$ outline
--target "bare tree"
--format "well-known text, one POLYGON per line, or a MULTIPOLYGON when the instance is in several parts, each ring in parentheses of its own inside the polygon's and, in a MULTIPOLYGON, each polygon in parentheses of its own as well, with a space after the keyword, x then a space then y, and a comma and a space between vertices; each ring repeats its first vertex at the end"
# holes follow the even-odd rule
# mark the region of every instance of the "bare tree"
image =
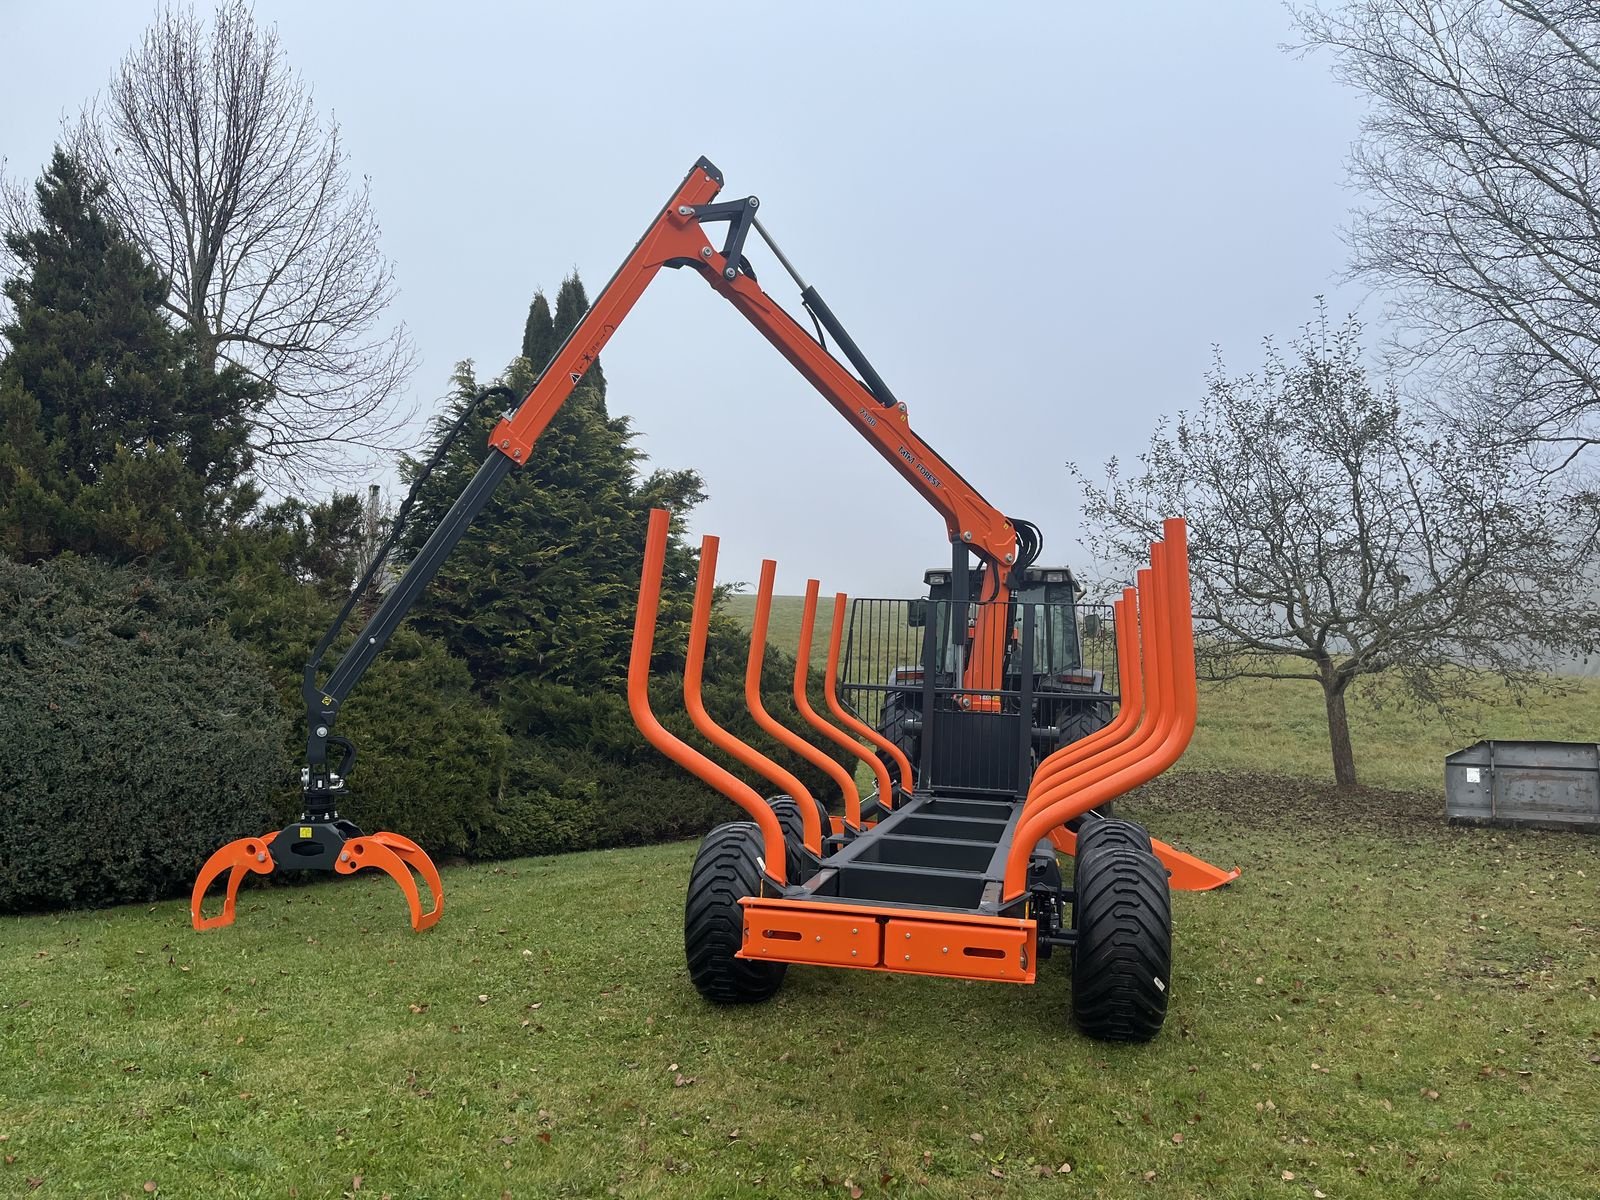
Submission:
POLYGON ((1600 5, 1582 0, 1332 0, 1294 13, 1306 48, 1325 47, 1334 52, 1336 75, 1372 100, 1350 162, 1351 177, 1369 196, 1350 227, 1354 273, 1388 290, 1393 314, 1406 333, 1404 351, 1432 388, 1445 387, 1483 434, 1530 449, 1533 460, 1550 469, 1568 466, 1600 438, 1600 5))
POLYGON ((1218 356, 1199 409, 1159 428, 1131 476, 1109 462, 1103 484, 1070 467, 1083 489, 1093 549, 1110 564, 1136 563, 1168 514, 1188 517, 1196 626, 1202 673, 1209 678, 1265 677, 1315 680, 1324 693, 1335 779, 1342 788, 1357 784, 1345 696, 1356 680, 1382 674, 1395 678, 1403 698, 1442 707, 1493 682, 1519 690, 1549 679, 1536 671, 1553 649, 1589 651, 1600 637, 1600 610, 1567 527, 1573 515, 1544 477, 1515 470, 1511 454, 1425 430, 1389 386, 1373 386, 1362 363, 1356 319, 1332 330, 1322 311, 1284 353, 1268 342, 1261 372, 1230 378, 1218 356))
POLYGON ((307 84, 291 71, 275 29, 259 26, 243 0, 225 0, 208 25, 190 8, 165 7, 68 134, 73 150, 109 183, 108 204, 114 217, 172 283, 168 306, 215 362, 229 361, 271 384, 271 396, 252 416, 256 460, 271 481, 286 483, 345 474, 357 449, 402 449, 400 434, 410 416, 396 401, 415 359, 406 329, 382 320, 395 291, 392 264, 382 256, 366 181, 352 181, 337 122, 321 120, 307 84))

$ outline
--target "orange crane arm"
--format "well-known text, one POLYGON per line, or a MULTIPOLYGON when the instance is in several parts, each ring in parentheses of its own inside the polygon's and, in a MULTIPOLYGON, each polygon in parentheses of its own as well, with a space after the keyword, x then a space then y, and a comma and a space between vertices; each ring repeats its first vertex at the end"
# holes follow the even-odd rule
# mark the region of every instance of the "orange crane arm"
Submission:
MULTIPOLYGON (((491 445, 520 464, 526 462, 539 436, 661 268, 691 266, 744 316, 905 479, 944 516, 951 541, 966 544, 1001 576, 1016 559, 1017 537, 1011 524, 910 428, 906 406, 893 399, 861 358, 877 385, 876 392, 859 380, 760 287, 740 253, 750 227, 767 236, 755 220, 757 198, 711 205, 723 182, 718 168, 701 158, 554 356, 522 404, 504 417, 492 434, 491 445), (729 222, 729 236, 719 251, 704 225, 724 221, 729 222)), ((796 277, 809 310, 838 327, 818 294, 796 277)), ((840 329, 838 337, 854 358, 860 354, 840 329)), ((793 269, 773 246, 787 270, 793 269)))
POLYGON ((306 665, 302 687, 308 718, 307 765, 302 774, 307 813, 332 818, 355 756, 354 745, 332 732, 342 704, 505 475, 529 459, 535 443, 657 273, 664 268, 692 267, 766 337, 867 441, 943 515, 952 542, 977 554, 987 568, 988 594, 975 619, 964 684, 975 690, 1000 686, 1008 630, 1006 576, 1020 554, 1017 529, 912 430, 906 414, 816 292, 805 285, 756 220, 757 198, 714 202, 724 180, 715 166, 701 157, 547 365, 527 397, 499 421, 490 438, 494 450, 430 536, 325 680, 318 677, 320 660, 349 611, 343 612, 306 665), (802 302, 862 374, 860 380, 760 288, 742 252, 746 237, 753 228, 802 288, 802 302), (715 246, 706 227, 725 223, 728 229, 720 250, 715 246), (342 755, 336 765, 327 761, 330 748, 342 755))

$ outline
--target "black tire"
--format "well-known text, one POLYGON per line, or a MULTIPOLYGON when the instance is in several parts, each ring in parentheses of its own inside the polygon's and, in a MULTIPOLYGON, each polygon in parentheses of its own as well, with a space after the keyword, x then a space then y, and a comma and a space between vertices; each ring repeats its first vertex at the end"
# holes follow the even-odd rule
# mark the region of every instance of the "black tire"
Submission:
POLYGON ((1113 802, 1108 801, 1103 804, 1067 822, 1066 827, 1076 834, 1086 825, 1097 820, 1108 820, 1115 819, 1115 810, 1113 802))
MULTIPOLYGON (((818 814, 821 827, 821 835, 824 844, 832 834, 831 818, 827 806, 820 797, 813 794, 813 798, 818 814)), ((824 846, 824 855, 827 850, 824 846)))
POLYGON ((785 794, 768 797, 768 803, 775 813, 784 832, 785 844, 785 865, 788 884, 792 886, 800 882, 805 870, 805 862, 802 856, 804 845, 804 824, 798 803, 791 797, 785 794))
POLYGON ((1086 814, 1075 831, 1077 843, 1074 857, 1081 860, 1100 847, 1118 847, 1149 852, 1153 849, 1150 836, 1143 827, 1134 822, 1106 817, 1099 818, 1086 814))
POLYGON ((1110 723, 1112 716, 1111 708, 1107 703, 1078 704, 1066 710, 1058 719, 1059 736, 1055 746, 1059 749, 1074 743, 1100 730, 1110 723))
POLYGON ((1104 844, 1088 856, 1076 859, 1074 925, 1078 935, 1073 955, 1072 1005, 1075 1022, 1085 1034, 1104 1041, 1143 1042, 1153 1039, 1162 1027, 1169 1002, 1171 955, 1171 907, 1167 875, 1161 863, 1148 851, 1104 844))
MULTIPOLYGON (((1056 718, 1060 733, 1055 748, 1060 749, 1070 745, 1100 730, 1110 723, 1113 715, 1110 706, 1104 703, 1075 706, 1056 718)), ((1113 803, 1108 801, 1097 808, 1090 811, 1108 819, 1114 816, 1113 803)), ((1076 833, 1083 818, 1075 818, 1073 822, 1069 822, 1068 827, 1076 833)))
POLYGON ((703 839, 691 873, 685 910, 684 932, 686 959, 691 982, 704 998, 718 1004, 754 1003, 768 999, 780 988, 787 964, 750 961, 735 957, 742 944, 743 914, 739 901, 743 897, 759 894, 761 875, 757 862, 763 844, 758 824, 742 821, 718 825, 703 839))

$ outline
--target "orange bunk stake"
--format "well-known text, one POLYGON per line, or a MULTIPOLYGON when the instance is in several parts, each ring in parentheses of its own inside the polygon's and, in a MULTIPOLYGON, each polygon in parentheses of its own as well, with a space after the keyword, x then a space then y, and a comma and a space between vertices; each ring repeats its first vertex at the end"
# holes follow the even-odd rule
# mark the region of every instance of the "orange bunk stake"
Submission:
MULTIPOLYGON (((1102 749, 1069 771, 1058 773, 1054 783, 1028 795, 1018 829, 1017 839, 1046 836, 1078 815, 1121 794, 1134 784, 1118 785, 1125 776, 1119 770, 1135 769, 1148 760, 1151 746, 1160 744, 1172 725, 1173 707, 1167 681, 1170 658, 1166 562, 1158 546, 1152 548, 1152 568, 1137 573, 1141 640, 1144 650, 1141 664, 1144 705, 1141 719, 1118 741, 1103 744, 1102 749)), ((1011 887, 1011 865, 1007 857, 1006 894, 1011 887)))
POLYGON ((648 686, 660 596, 661 580, 670 528, 670 514, 661 508, 651 510, 628 671, 628 699, 631 713, 639 730, 655 748, 724 795, 746 812, 761 830, 763 854, 762 870, 779 887, 787 883, 785 837, 777 816, 769 804, 750 787, 664 728, 651 711, 648 686))
MULTIPOLYGON (((1004 893, 1008 897, 1021 894, 1025 880, 1027 847, 1076 816, 1147 781, 1176 762, 1193 733, 1197 703, 1185 527, 1179 518, 1164 522, 1164 541, 1151 546, 1152 571, 1140 573, 1141 630, 1145 651, 1146 718, 1132 735, 1077 765, 1068 778, 1060 778, 1028 798, 1007 862, 1004 893)), ((1174 885, 1193 889, 1219 886, 1238 877, 1238 870, 1228 873, 1184 854, 1172 860, 1157 854, 1174 874, 1174 885)))
MULTIPOLYGON (((761 694, 761 677, 768 633, 776 563, 768 558, 762 562, 746 667, 745 694, 747 707, 758 726, 779 742, 827 774, 840 789, 840 796, 847 811, 853 807, 859 811, 859 794, 852 776, 835 759, 773 718, 764 706, 761 694)), ((808 832, 807 846, 815 853, 822 854, 822 844, 811 845, 808 832)), ((831 827, 820 831, 824 838, 833 832, 831 827)))
MULTIPOLYGON (((909 761, 901 748, 845 709, 837 696, 837 679, 839 671, 839 656, 848 596, 842 592, 835 595, 824 685, 825 700, 831 712, 840 723, 891 756, 900 770, 903 789, 908 794, 913 791, 912 772, 909 761)), ((879 801, 886 808, 893 809, 894 789, 885 769, 879 776, 879 801)), ((881 761, 874 756, 874 761, 881 765, 881 761)))
POLYGON ((1141 677, 1141 644, 1138 625, 1137 591, 1128 587, 1113 605, 1118 667, 1119 708, 1115 718, 1103 728, 1053 752, 1040 763, 1031 780, 1028 793, 1030 797, 1040 792, 1068 768, 1086 759, 1103 748, 1124 738, 1142 720, 1143 691, 1141 677))
MULTIPOLYGON (((798 642, 793 687, 794 702, 803 719, 825 737, 872 767, 878 780, 880 798, 893 789, 886 770, 874 755, 869 754, 851 737, 818 714, 811 705, 808 694, 809 665, 820 583, 814 579, 807 581, 798 642)), ((859 794, 854 792, 845 796, 846 809, 845 826, 853 830, 860 830, 862 817, 859 794)))
POLYGON ((720 539, 707 534, 703 539, 684 672, 684 694, 686 709, 695 728, 716 746, 734 757, 739 763, 761 775, 796 803, 802 823, 804 843, 820 856, 822 835, 820 819, 814 798, 802 782, 790 772, 719 725, 705 710, 702 694, 703 665, 712 607, 715 596, 715 573, 720 539))

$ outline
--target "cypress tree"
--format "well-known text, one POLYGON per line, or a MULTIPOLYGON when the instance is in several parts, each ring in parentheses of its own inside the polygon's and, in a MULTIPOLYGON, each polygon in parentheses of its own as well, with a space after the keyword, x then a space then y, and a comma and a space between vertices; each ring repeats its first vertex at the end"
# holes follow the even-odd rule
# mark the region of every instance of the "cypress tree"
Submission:
MULTIPOLYGON (((551 353, 566 339, 589 309, 590 303, 579 275, 575 272, 565 278, 558 290, 553 318, 553 330, 554 342, 551 353)), ((598 357, 583 376, 582 384, 594 389, 599 403, 604 409, 605 380, 598 357)), ((535 370, 543 370, 543 364, 535 364, 535 370)))
MULTIPOLYGON (((466 659, 479 686, 492 692, 506 679, 524 675, 582 687, 617 685, 625 676, 640 557, 650 508, 659 505, 684 513, 702 498, 700 477, 692 471, 640 473, 629 419, 605 415, 603 386, 590 386, 589 376, 554 417, 530 459, 502 483, 413 610, 413 623, 420 631, 441 638, 454 653, 466 659)), ((462 435, 419 495, 405 537, 409 553, 417 550, 482 462, 496 414, 486 413, 462 435)), ((480 386, 469 363, 457 367, 453 400, 435 424, 439 434, 452 425, 480 386)), ((526 360, 518 360, 501 379, 520 394, 533 386, 526 360)), ((686 551, 674 559, 684 569, 686 551)))
POLYGON ((120 560, 159 556, 189 567, 205 557, 208 537, 252 508, 256 495, 248 483, 246 407, 264 401, 266 391, 234 369, 215 374, 200 361, 188 336, 169 327, 162 313, 166 283, 102 211, 103 184, 89 177, 79 162, 58 148, 37 187, 37 227, 6 236, 23 269, 3 287, 15 315, 0 331, 10 348, 0 367, 0 536, 0 550, 24 562, 69 550, 120 560))
POLYGON ((551 307, 541 289, 534 296, 525 326, 522 344, 522 357, 526 359, 535 373, 541 373, 559 346, 560 340, 556 337, 551 307))

